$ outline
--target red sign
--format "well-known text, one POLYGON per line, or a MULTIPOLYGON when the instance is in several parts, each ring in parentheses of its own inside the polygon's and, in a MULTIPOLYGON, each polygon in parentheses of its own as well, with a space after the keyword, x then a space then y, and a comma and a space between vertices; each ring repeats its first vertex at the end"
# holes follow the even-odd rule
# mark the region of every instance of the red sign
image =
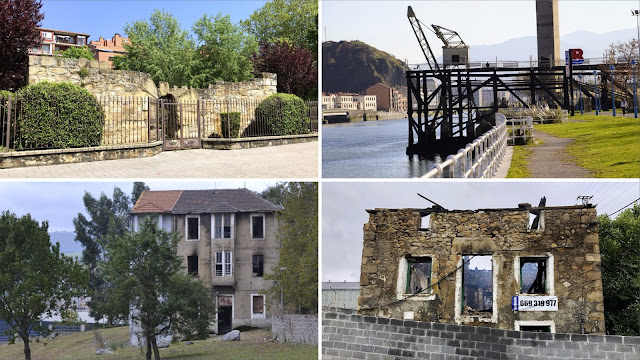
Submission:
POLYGON ((218 305, 221 306, 232 306, 232 297, 224 296, 222 296, 218 298, 218 305))
POLYGON ((571 55, 571 59, 574 60, 582 60, 583 58, 583 50, 581 49, 570 49, 571 55))

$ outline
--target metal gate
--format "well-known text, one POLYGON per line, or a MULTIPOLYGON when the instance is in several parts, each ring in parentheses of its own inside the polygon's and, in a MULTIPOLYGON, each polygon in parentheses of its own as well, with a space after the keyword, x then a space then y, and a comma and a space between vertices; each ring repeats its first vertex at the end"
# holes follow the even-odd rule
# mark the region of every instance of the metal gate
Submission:
POLYGON ((162 119, 163 147, 164 150, 171 150, 192 149, 201 147, 200 121, 201 119, 200 102, 177 102, 160 99, 160 118, 162 119))

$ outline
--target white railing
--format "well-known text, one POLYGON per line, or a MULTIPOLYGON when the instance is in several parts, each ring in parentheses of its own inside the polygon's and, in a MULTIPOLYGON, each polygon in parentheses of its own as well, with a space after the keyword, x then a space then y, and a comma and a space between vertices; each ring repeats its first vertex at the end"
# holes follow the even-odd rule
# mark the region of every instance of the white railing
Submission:
POLYGON ((508 136, 508 145, 515 145, 518 138, 519 139, 523 139, 523 143, 527 144, 530 139, 533 140, 533 119, 529 116, 518 118, 511 118, 507 120, 508 136))
POLYGON ((492 129, 461 149, 456 154, 448 156, 444 162, 433 165, 432 169, 422 176, 422 178, 442 177, 445 169, 448 169, 448 177, 454 178, 456 164, 460 166, 460 173, 462 178, 489 178, 494 176, 505 154, 507 143, 507 136, 506 118, 503 114, 496 113, 496 125, 492 129))

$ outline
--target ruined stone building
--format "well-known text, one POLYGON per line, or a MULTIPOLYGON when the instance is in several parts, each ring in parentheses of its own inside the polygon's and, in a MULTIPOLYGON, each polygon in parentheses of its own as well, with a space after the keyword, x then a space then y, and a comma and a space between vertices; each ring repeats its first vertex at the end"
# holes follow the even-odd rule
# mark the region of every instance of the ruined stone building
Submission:
POLYGON ((423 209, 382 209, 368 210, 370 220, 365 224, 358 309, 363 314, 393 318, 495 327, 503 329, 571 333, 605 333, 604 312, 596 209, 591 205, 550 207, 521 204, 516 209, 446 210, 439 206, 423 209))
POLYGON ((264 278, 278 262, 280 245, 276 237, 278 229, 276 213, 280 208, 247 189, 228 189, 224 190, 198 190, 144 191, 131 211, 133 229, 137 230, 144 219, 150 216, 163 230, 179 233, 180 239, 177 248, 177 254, 183 258, 184 270, 211 285, 212 296, 217 305, 217 333, 222 334, 242 325, 259 326, 269 326, 271 312, 279 307, 277 301, 266 298, 261 292, 269 288, 273 282, 264 278))

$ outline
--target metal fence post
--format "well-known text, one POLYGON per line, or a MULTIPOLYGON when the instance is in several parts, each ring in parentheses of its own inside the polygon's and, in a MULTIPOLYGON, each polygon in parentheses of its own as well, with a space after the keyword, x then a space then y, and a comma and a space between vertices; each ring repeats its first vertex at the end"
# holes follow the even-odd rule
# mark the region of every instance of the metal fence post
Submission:
POLYGON ((11 107, 12 103, 11 100, 11 96, 8 97, 7 114, 7 120, 6 135, 5 152, 9 151, 10 136, 10 132, 11 126, 10 128, 11 120, 11 107))

